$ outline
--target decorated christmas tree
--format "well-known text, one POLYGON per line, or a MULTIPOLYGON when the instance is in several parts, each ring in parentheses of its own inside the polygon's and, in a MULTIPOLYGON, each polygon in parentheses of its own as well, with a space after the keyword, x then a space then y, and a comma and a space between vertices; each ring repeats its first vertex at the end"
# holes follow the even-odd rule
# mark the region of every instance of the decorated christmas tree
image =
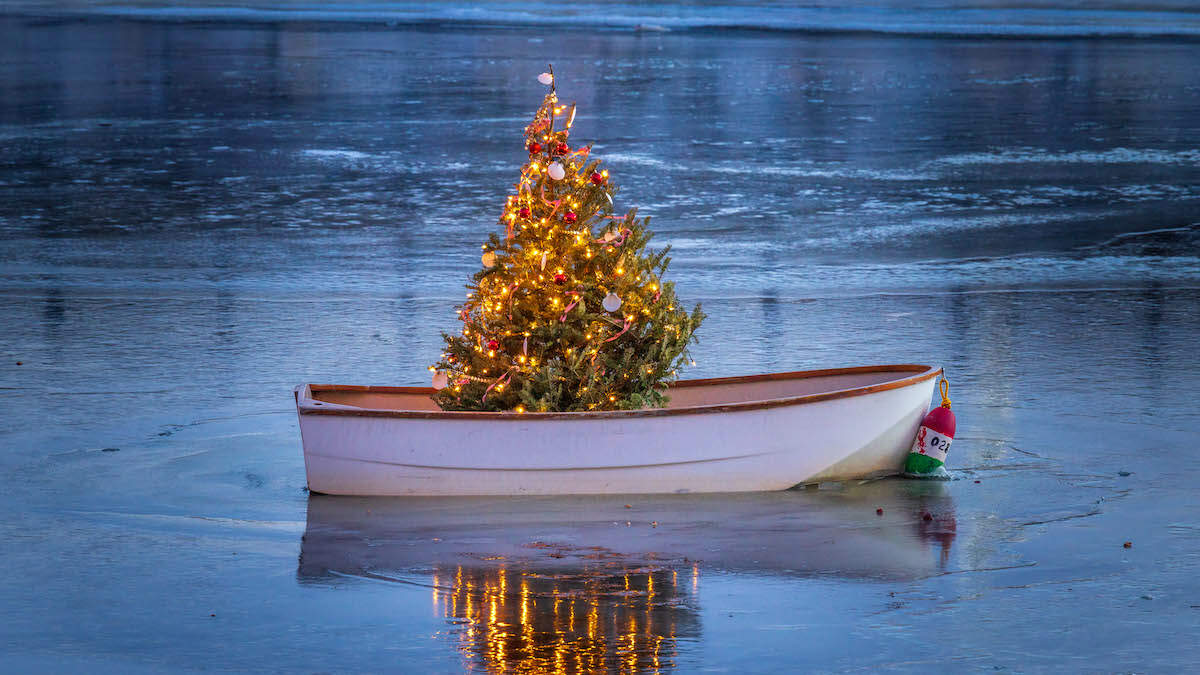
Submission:
POLYGON ((465 303, 457 308, 463 325, 460 335, 443 334, 446 347, 434 370, 435 401, 446 410, 537 412, 639 409, 666 405, 666 388, 689 358, 687 348, 704 317, 698 304, 690 313, 679 307, 672 282, 662 280, 669 262, 668 249, 649 250, 648 218, 637 218, 636 209, 618 214, 613 210, 617 189, 598 161, 590 158, 591 146, 573 147, 568 140, 576 108, 558 104, 552 71, 538 78, 552 88, 524 132, 528 157, 512 195, 507 198, 500 219, 504 234, 492 233, 483 248, 482 269, 474 275, 465 303))

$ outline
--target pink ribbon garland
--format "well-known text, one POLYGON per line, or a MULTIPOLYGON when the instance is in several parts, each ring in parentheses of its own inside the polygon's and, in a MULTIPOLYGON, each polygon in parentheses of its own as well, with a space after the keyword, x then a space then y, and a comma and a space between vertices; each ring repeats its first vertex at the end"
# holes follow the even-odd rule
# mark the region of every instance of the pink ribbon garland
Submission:
POLYGON ((507 381, 510 377, 513 369, 511 368, 507 371, 489 386, 485 391, 485 393, 481 399, 481 402, 485 402, 492 389, 503 382, 507 381))
POLYGON ((568 314, 582 299, 582 294, 579 292, 573 291, 569 291, 565 294, 574 296, 575 300, 568 305, 560 318, 560 322, 564 322, 568 314))
POLYGON ((507 317, 511 322, 512 319, 512 308, 515 298, 515 291, 519 286, 519 282, 514 282, 509 288, 509 303, 507 317))
MULTIPOLYGON (((608 317, 602 317, 608 322, 617 327, 622 327, 621 331, 602 342, 603 345, 618 338, 626 332, 631 327, 632 323, 631 321, 625 321, 623 324, 608 317)), ((590 360, 590 364, 593 368, 595 365, 595 361, 599 354, 599 350, 597 347, 590 360)), ((603 376, 604 372, 603 370, 596 375, 603 376)))
MULTIPOLYGON (((626 332, 631 326, 633 322, 626 320, 623 326, 621 331, 607 339, 602 342, 605 343, 610 342, 618 338, 626 332)), ((615 322, 612 322, 616 325, 622 325, 615 322)))
POLYGON ((553 201, 546 199, 544 190, 545 186, 544 183, 540 186, 541 198, 544 204, 554 206, 548 218, 553 218, 561 204, 561 200, 553 200, 553 201))

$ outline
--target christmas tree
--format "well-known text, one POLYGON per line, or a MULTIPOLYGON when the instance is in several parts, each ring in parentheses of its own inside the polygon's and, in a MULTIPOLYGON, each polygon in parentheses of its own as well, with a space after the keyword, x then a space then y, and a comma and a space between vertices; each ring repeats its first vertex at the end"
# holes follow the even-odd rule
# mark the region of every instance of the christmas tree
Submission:
POLYGON ((457 308, 463 324, 461 335, 444 334, 446 348, 434 370, 435 401, 445 410, 536 412, 561 411, 622 410, 664 406, 668 400, 666 388, 689 358, 687 348, 704 317, 698 304, 689 314, 678 305, 673 283, 662 280, 669 262, 668 249, 649 250, 648 218, 638 219, 635 209, 623 214, 614 213, 616 187, 598 161, 589 158, 591 146, 572 147, 568 141, 576 106, 559 105, 551 70, 538 78, 552 88, 524 132, 528 159, 500 217, 504 237, 494 232, 483 246, 482 269, 474 275, 465 303, 457 308))

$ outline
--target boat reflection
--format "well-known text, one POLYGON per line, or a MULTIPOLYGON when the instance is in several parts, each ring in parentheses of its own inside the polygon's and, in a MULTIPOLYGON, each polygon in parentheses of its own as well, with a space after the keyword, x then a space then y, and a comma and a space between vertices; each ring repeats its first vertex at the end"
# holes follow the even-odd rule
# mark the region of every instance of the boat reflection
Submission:
POLYGON ((429 587, 433 614, 448 625, 435 635, 453 642, 469 668, 500 672, 670 671, 679 667, 681 653, 702 637, 700 597, 703 577, 727 574, 838 578, 864 583, 911 580, 939 573, 950 563, 957 528, 952 501, 942 484, 924 481, 880 481, 844 489, 731 495, 502 498, 357 498, 310 496, 298 572, 300 583, 334 585, 369 579, 429 587))

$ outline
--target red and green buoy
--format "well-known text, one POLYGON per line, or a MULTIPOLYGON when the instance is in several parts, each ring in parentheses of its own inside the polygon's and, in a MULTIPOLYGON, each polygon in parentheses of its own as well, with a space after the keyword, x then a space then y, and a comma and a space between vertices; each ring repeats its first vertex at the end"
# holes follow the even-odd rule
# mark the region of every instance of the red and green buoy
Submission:
POLYGON ((928 412, 921 424, 906 461, 904 471, 906 475, 922 477, 939 474, 946 461, 948 453, 956 428, 955 414, 951 411, 951 402, 948 396, 949 385, 944 374, 938 386, 942 399, 940 406, 928 412))

